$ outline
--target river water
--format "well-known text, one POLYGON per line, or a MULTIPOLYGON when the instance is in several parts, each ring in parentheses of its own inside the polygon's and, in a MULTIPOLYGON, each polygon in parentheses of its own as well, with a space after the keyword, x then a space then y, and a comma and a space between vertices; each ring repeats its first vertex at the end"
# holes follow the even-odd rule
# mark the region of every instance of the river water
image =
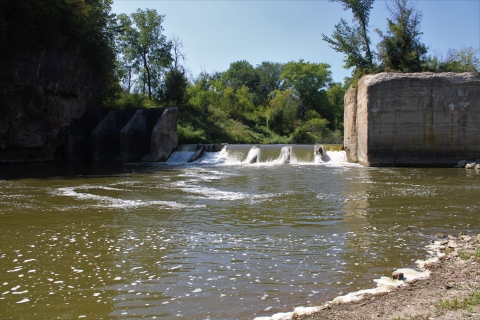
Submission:
POLYGON ((415 266, 414 261, 427 255, 425 248, 435 233, 480 233, 480 174, 474 170, 456 169, 368 168, 345 163, 343 152, 329 152, 330 161, 280 163, 273 161, 250 164, 241 159, 220 158, 222 153, 211 154, 199 162, 188 165, 180 152, 174 160, 166 164, 36 165, 0 167, 0 319, 246 319, 294 309, 298 305, 318 305, 338 295, 375 286, 371 279, 390 274, 395 268, 415 266))

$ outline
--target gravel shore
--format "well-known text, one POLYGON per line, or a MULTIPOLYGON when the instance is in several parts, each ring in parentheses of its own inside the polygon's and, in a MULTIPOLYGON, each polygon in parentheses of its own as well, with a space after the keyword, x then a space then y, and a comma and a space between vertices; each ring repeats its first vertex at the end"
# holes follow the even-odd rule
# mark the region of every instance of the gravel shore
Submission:
POLYGON ((276 320, 292 319, 299 320, 334 319, 394 319, 398 320, 402 319, 480 319, 480 235, 474 237, 462 234, 455 236, 450 236, 439 235, 433 246, 439 259, 429 260, 420 264, 429 275, 427 279, 409 279, 406 275, 400 285, 390 287, 391 292, 368 293, 361 295, 358 300, 344 303, 334 300, 321 307, 315 308, 297 308, 293 313, 272 315, 269 319, 276 320))

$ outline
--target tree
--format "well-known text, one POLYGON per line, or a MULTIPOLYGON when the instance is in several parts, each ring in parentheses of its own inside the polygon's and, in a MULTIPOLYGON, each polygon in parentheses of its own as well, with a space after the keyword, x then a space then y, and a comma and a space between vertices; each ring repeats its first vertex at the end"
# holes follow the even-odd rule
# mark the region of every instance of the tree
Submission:
POLYGON ((327 42, 335 51, 344 53, 346 55, 345 60, 345 68, 355 67, 362 71, 372 71, 374 67, 374 58, 373 53, 370 48, 371 41, 368 35, 368 27, 370 10, 372 9, 374 0, 329 0, 333 2, 340 2, 343 6, 344 10, 351 10, 353 14, 353 25, 351 28, 347 22, 343 19, 336 25, 331 37, 322 34, 323 40, 327 42))
POLYGON ((334 128, 332 129, 339 129, 343 121, 344 111, 344 97, 347 90, 339 83, 331 83, 328 88, 326 92, 329 103, 333 112, 333 118, 331 124, 334 128))
POLYGON ((241 86, 245 86, 250 89, 251 93, 255 91, 260 81, 260 77, 256 71, 250 63, 244 60, 231 63, 229 69, 223 74, 223 78, 225 85, 230 86, 235 90, 239 89, 241 86))
POLYGON ((172 102, 176 103, 178 105, 182 105, 186 98, 186 93, 188 85, 188 80, 185 73, 186 73, 185 69, 181 63, 181 61, 185 62, 185 57, 181 50, 183 44, 181 40, 176 36, 172 36, 172 64, 169 71, 166 73, 163 88, 163 95, 165 100, 168 104, 172 102))
POLYGON ((332 80, 331 76, 330 65, 323 63, 311 63, 300 60, 297 62, 290 62, 285 65, 280 79, 285 80, 286 85, 294 89, 299 96, 298 113, 300 119, 303 119, 306 111, 310 109, 317 110, 320 114, 328 119, 327 115, 331 113, 329 109, 325 91, 328 85, 332 80))
POLYGON ((62 0, 0 0, 0 74, 4 71, 9 59, 25 52, 35 52, 46 49, 57 49, 61 48, 66 51, 71 51, 79 54, 93 64, 97 71, 108 76, 113 69, 115 58, 113 42, 115 31, 115 15, 110 13, 113 0, 68 1, 62 0))
POLYGON ((265 61, 258 65, 257 65, 255 69, 259 76, 260 80, 255 92, 255 103, 258 105, 262 105, 264 106, 268 104, 268 97, 270 93, 279 90, 285 90, 285 81, 281 77, 281 72, 282 74, 284 64, 265 61))
POLYGON ((388 28, 386 34, 376 28, 376 31, 382 39, 377 46, 380 61, 383 69, 387 71, 391 70, 405 72, 418 72, 422 71, 422 65, 424 61, 427 50, 426 46, 420 42, 420 37, 423 33, 420 30, 420 26, 422 15, 410 0, 393 0, 387 3, 387 7, 392 19, 387 19, 388 23, 388 28))
POLYGON ((445 57, 433 56, 429 56, 426 60, 423 66, 423 71, 444 72, 480 72, 480 61, 477 55, 480 53, 480 49, 475 49, 472 47, 467 47, 463 46, 460 50, 449 48, 445 57))
POLYGON ((271 93, 272 98, 269 102, 269 107, 266 112, 267 124, 268 129, 280 135, 288 135, 293 131, 296 118, 298 99, 295 95, 293 89, 289 89, 282 91, 276 90, 271 93))
POLYGON ((144 10, 139 9, 129 16, 122 14, 117 17, 123 30, 118 39, 118 46, 120 50, 120 56, 121 66, 125 71, 124 80, 128 78, 128 91, 132 86, 132 81, 138 81, 142 92, 148 92, 148 98, 152 101, 152 94, 153 90, 159 90, 163 76, 166 70, 170 65, 172 58, 170 51, 172 47, 172 43, 162 34, 163 30, 162 23, 165 17, 164 15, 158 15, 156 11, 148 9, 144 10))

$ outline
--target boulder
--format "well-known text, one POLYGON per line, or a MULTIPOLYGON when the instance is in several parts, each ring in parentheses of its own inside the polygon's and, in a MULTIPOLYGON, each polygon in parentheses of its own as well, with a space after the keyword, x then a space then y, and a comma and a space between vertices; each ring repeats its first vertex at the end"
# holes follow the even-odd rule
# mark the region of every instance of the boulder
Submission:
POLYGON ((151 133, 151 137, 150 144, 151 148, 152 160, 158 162, 165 162, 169 157, 178 144, 177 124, 178 118, 178 107, 172 107, 166 109, 156 123, 151 133))

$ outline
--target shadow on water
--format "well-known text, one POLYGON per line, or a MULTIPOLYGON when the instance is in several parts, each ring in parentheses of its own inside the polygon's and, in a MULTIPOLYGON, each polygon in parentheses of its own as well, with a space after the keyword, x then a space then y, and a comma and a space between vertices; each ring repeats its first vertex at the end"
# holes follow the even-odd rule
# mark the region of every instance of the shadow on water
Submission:
POLYGON ((36 179, 69 179, 91 177, 112 177, 137 174, 138 173, 152 173, 160 171, 175 171, 179 168, 158 163, 153 164, 139 163, 101 162, 103 163, 57 163, 35 164, 21 164, 0 166, 0 180, 7 180, 36 179))

